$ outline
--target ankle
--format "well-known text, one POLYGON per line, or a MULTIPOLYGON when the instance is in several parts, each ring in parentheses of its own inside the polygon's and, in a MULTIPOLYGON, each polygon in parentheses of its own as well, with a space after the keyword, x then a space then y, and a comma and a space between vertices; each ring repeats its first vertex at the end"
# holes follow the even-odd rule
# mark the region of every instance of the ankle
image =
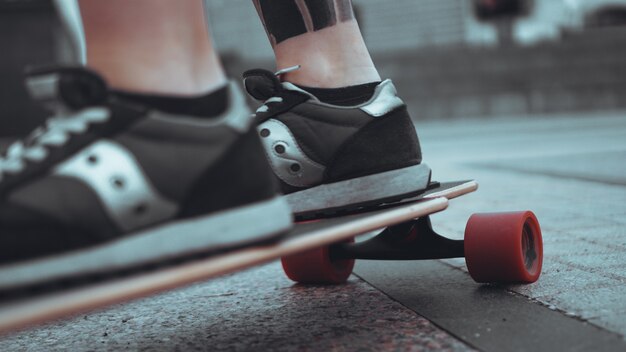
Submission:
MULTIPOLYGON (((310 87, 323 88, 337 88, 357 85, 381 81, 380 76, 374 66, 366 65, 358 66, 348 63, 335 63, 329 64, 320 63, 321 60, 317 60, 317 63, 301 64, 300 69, 287 73, 283 75, 283 80, 299 85, 310 87)), ((278 68, 289 67, 280 65, 278 68)))
MULTIPOLYGON (((221 66, 217 60, 207 60, 200 64, 192 60, 185 60, 181 58, 174 60, 168 60, 164 57, 146 57, 142 55, 135 55, 131 52, 126 55, 118 55, 114 49, 109 54, 97 53, 88 56, 88 66, 102 75, 110 86, 121 90, 152 94, 171 95, 196 95, 215 90, 227 84, 227 79, 221 66)), ((121 50, 126 53, 131 50, 121 50)))
POLYGON ((300 64, 300 69, 286 74, 283 79, 293 83, 312 87, 325 88, 334 88, 380 81, 380 76, 377 71, 361 36, 357 25, 355 21, 343 23, 314 32, 309 32, 284 41, 274 47, 277 68, 281 69, 300 64))

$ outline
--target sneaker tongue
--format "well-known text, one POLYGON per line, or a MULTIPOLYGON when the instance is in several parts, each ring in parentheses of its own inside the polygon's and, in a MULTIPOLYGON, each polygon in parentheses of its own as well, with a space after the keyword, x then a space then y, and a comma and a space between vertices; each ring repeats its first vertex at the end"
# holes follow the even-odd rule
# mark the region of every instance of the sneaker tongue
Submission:
POLYGON ((84 68, 75 67, 47 68, 30 70, 27 74, 26 85, 32 97, 41 102, 48 108, 56 112, 72 111, 81 109, 90 106, 102 104, 106 99, 108 95, 108 89, 106 83, 99 75, 94 72, 84 68))
POLYGON ((246 91, 254 98, 258 100, 264 101, 277 94, 281 90, 283 89, 281 82, 275 74, 269 71, 262 69, 252 69, 254 70, 249 70, 243 73, 243 81, 246 91))

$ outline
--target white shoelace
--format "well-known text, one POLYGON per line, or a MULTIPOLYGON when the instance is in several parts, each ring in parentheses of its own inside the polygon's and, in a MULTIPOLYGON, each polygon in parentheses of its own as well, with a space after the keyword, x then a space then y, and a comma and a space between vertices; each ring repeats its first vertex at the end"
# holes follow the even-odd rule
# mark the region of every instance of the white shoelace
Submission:
POLYGON ((0 182, 5 174, 10 173, 15 174, 23 171, 26 161, 41 162, 48 156, 48 147, 53 146, 63 146, 69 139, 71 134, 80 134, 85 132, 91 124, 106 122, 109 118, 109 113, 107 109, 101 108, 87 108, 74 115, 53 117, 47 120, 45 127, 35 130, 30 138, 35 141, 31 144, 27 145, 22 141, 18 141, 9 146, 5 157, 0 156, 0 182))
POLYGON ((256 113, 263 113, 268 111, 270 109, 269 108, 268 104, 273 103, 279 103, 283 102, 283 98, 282 97, 274 96, 275 97, 271 97, 265 101, 263 105, 260 106, 256 111, 256 113))
MULTIPOLYGON (((269 108, 268 104, 273 103, 279 103, 283 102, 283 97, 273 96, 266 100, 265 100, 264 104, 259 107, 256 111, 256 113, 262 113, 266 112, 270 109, 269 108)), ((294 65, 294 66, 289 67, 279 70, 274 73, 274 75, 278 77, 283 74, 298 70, 302 66, 298 65, 294 65)))

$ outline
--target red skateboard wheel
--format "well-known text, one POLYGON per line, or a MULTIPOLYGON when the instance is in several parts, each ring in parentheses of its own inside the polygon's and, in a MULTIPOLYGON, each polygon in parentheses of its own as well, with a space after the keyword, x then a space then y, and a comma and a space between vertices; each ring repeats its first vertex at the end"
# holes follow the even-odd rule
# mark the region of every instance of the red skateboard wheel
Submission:
POLYGON ((464 238, 464 246, 467 268, 472 278, 478 283, 533 283, 539 278, 541 272, 543 255, 542 237, 539 223, 535 215, 530 211, 521 211, 521 212, 473 214, 470 218, 466 226, 464 238))
MULTIPOLYGON (((299 283, 314 284, 337 284, 346 282, 352 271, 355 263, 354 259, 331 260, 329 246, 324 246, 289 256, 283 257, 281 259, 283 269, 287 276, 292 280, 299 283)), ((354 242, 353 238, 346 242, 354 242)))

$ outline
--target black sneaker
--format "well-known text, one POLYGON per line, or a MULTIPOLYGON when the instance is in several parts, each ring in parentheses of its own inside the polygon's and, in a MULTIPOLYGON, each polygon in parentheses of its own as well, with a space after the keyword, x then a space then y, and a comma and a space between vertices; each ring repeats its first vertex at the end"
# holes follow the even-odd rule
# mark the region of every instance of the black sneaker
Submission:
POLYGON ((431 169, 423 163, 418 138, 404 102, 396 95, 396 90, 391 80, 386 80, 377 85, 372 96, 365 102, 357 105, 347 106, 334 105, 322 102, 309 92, 289 82, 280 82, 276 74, 260 69, 244 72, 244 82, 246 89, 253 98, 266 101, 256 112, 259 134, 274 172, 278 177, 289 204, 298 218, 332 214, 338 211, 349 211, 364 207, 397 201, 422 193, 429 185, 431 169))
POLYGON ((82 68, 38 69, 26 81, 33 95, 55 111, 55 116, 24 140, 13 144, 0 159, 0 288, 59 277, 114 270, 208 251, 225 250, 249 244, 275 240, 292 225, 292 214, 285 200, 278 193, 278 187, 264 154, 243 96, 233 83, 228 89, 228 103, 223 112, 214 117, 204 117, 172 114, 137 104, 114 94, 97 74, 82 68))

